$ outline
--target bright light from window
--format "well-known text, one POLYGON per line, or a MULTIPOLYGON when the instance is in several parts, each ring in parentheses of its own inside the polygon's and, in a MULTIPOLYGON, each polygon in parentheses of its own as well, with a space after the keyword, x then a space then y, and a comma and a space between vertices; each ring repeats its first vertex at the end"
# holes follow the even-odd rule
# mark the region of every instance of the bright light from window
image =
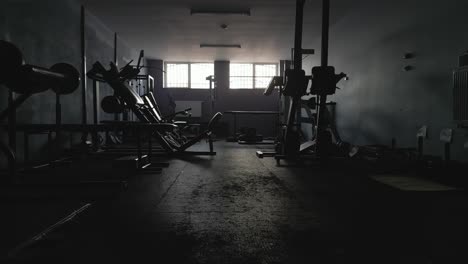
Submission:
POLYGON ((277 64, 258 64, 236 63, 230 63, 230 88, 233 89, 255 89, 253 88, 263 89, 267 88, 272 78, 277 75, 277 64))
POLYGON ((166 66, 166 87, 169 88, 189 88, 189 76, 188 72, 189 66, 188 64, 178 63, 167 63, 166 66))
POLYGON ((209 89, 209 81, 205 80, 209 76, 214 75, 214 63, 166 63, 165 86, 167 88, 186 88, 205 89, 209 89))
POLYGON ((209 81, 205 79, 209 76, 214 75, 214 64, 212 63, 193 63, 189 66, 191 66, 191 70, 190 87, 196 89, 209 89, 209 81))
POLYGON ((268 86, 272 78, 273 77, 277 75, 277 66, 273 64, 256 64, 255 67, 255 88, 257 88, 266 89, 268 86))
POLYGON ((241 64, 231 63, 230 66, 230 88, 233 89, 252 89, 253 87, 253 64, 241 64))

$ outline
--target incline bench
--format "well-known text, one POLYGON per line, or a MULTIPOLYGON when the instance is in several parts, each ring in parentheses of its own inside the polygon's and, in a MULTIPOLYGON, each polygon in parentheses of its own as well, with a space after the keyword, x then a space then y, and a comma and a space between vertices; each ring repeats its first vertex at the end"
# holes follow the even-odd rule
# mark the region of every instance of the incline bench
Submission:
MULTIPOLYGON (((92 79, 108 83, 115 92, 116 102, 120 102, 133 112, 140 122, 151 124, 161 124, 165 122, 161 116, 155 99, 152 92, 142 97, 126 84, 127 79, 123 73, 119 72, 115 64, 111 63, 111 67, 108 71, 97 61, 93 66, 92 70, 88 72, 88 76, 92 79)), ((213 150, 213 143, 211 137, 213 127, 218 123, 222 116, 218 111, 211 119, 206 129, 201 133, 192 139, 188 140, 180 134, 180 128, 176 128, 171 131, 161 130, 156 128, 152 134, 157 140, 163 149, 169 154, 183 154, 206 155, 213 155, 217 154, 213 150), (204 138, 208 138, 210 150, 207 152, 200 152, 188 151, 186 150, 204 138)))

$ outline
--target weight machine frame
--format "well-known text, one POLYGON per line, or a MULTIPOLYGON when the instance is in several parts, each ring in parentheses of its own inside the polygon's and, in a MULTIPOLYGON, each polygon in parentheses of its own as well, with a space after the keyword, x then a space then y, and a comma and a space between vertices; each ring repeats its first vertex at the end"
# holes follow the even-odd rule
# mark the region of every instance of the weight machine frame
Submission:
POLYGON ((303 55, 308 54, 313 54, 313 50, 305 49, 302 48, 303 25, 304 7, 306 0, 296 0, 296 7, 295 34, 295 42, 293 52, 293 62, 294 68, 285 71, 284 79, 282 83, 278 83, 274 78, 264 95, 270 94, 275 87, 281 86, 280 92, 286 97, 289 97, 290 103, 287 115, 287 123, 283 129, 283 135, 278 143, 276 152, 267 152, 257 151, 258 158, 269 157, 274 157, 279 165, 280 160, 292 160, 299 161, 303 159, 315 159, 324 160, 328 159, 330 155, 331 141, 332 136, 327 129, 331 121, 326 119, 327 105, 327 96, 335 93, 337 83, 347 75, 343 73, 336 75, 334 67, 328 66, 329 46, 330 6, 330 0, 323 0, 322 13, 322 37, 321 66, 312 68, 312 76, 306 76, 302 66, 303 55), (307 95, 307 89, 310 82, 312 82, 309 94, 317 96, 318 107, 316 122, 316 131, 315 140, 300 144, 300 124, 298 115, 302 97, 307 95), (313 150, 312 154, 309 150, 313 150))

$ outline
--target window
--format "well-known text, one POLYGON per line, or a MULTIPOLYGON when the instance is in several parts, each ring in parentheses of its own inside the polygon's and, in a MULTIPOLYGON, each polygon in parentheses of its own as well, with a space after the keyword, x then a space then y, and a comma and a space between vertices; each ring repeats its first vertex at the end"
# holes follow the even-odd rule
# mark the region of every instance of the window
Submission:
POLYGON ((271 80, 271 78, 277 75, 277 65, 275 64, 257 63, 253 64, 249 63, 230 63, 230 89, 265 89, 268 85, 271 80))
POLYGON ((189 68, 189 64, 175 63, 167 63, 165 69, 166 67, 166 70, 165 87, 170 88, 189 88, 189 74, 188 76, 189 68))
POLYGON ((253 64, 232 64, 231 62, 230 67, 230 88, 233 89, 249 89, 253 88, 253 64))
POLYGON ((204 89, 209 89, 209 81, 205 78, 214 74, 214 63, 175 63, 169 62, 165 64, 165 88, 181 88, 204 89))
POLYGON ((254 75, 255 79, 254 88, 259 88, 266 89, 268 86, 270 82, 273 77, 277 76, 277 66, 274 64, 255 64, 254 67, 254 75))
POLYGON ((210 84, 208 80, 206 80, 206 77, 213 75, 214 75, 214 64, 212 63, 193 63, 189 66, 191 66, 190 75, 190 84, 191 82, 190 88, 209 89, 210 84))

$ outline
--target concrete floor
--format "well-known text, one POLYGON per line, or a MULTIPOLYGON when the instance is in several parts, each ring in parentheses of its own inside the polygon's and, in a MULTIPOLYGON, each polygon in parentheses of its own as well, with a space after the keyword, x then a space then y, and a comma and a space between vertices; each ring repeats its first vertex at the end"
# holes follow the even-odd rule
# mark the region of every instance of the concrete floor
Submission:
POLYGON ((468 263, 468 204, 465 192, 460 190, 429 192, 403 191, 375 181, 357 170, 351 170, 339 165, 324 167, 278 167, 273 159, 258 159, 255 155, 256 146, 243 146, 233 143, 218 142, 214 145, 218 153, 216 157, 190 157, 171 161, 171 165, 159 175, 140 175, 130 181, 128 190, 120 195, 116 200, 97 203, 84 215, 46 244, 30 250, 22 260, 26 262, 44 261, 62 263, 428 263, 468 263))

